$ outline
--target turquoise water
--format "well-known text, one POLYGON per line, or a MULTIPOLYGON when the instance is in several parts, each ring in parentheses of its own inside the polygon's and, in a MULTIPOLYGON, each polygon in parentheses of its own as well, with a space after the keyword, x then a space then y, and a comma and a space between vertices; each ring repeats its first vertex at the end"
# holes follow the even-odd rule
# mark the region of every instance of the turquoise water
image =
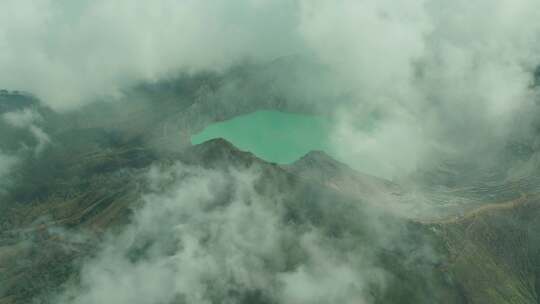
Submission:
POLYGON ((273 111, 258 111, 245 115, 239 116, 229 120, 212 124, 199 133, 192 136, 191 140, 194 145, 215 138, 224 138, 242 150, 249 151, 267 161, 284 164, 293 162, 312 150, 321 150, 331 154, 329 141, 330 121, 320 116, 296 114, 273 111))

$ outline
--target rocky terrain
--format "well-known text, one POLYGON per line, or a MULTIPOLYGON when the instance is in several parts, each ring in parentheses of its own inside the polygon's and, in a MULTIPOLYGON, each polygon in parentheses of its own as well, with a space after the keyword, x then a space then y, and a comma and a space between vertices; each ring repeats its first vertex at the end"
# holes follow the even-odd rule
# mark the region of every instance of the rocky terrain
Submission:
MULTIPOLYGON (((193 147, 189 142, 189 135, 210 123, 260 108, 292 109, 269 89, 272 82, 265 79, 240 89, 250 92, 255 90, 267 97, 262 105, 224 110, 223 97, 231 86, 237 86, 249 70, 239 71, 225 79, 210 75, 182 78, 174 82, 139 88, 140 92, 125 95, 132 103, 104 104, 78 112, 59 115, 42 106, 31 95, 4 91, 0 95, 0 114, 29 113, 28 123, 20 127, 0 119, 1 151, 7 155, 17 153, 18 160, 10 170, 0 194, 0 303, 61 303, 89 303, 64 294, 84 281, 84 266, 103 251, 103 243, 128 229, 154 187, 148 177, 157 168, 189 166, 228 176, 238 171, 256 171, 252 187, 259 200, 248 200, 252 205, 276 204, 280 210, 276 220, 292 235, 290 240, 279 240, 280 261, 264 260, 271 278, 293 274, 306 267, 300 239, 312 229, 327 248, 335 248, 348 259, 355 261, 355 255, 369 261, 369 265, 344 264, 354 272, 353 278, 371 278, 357 287, 364 300, 373 303, 540 303, 540 182, 534 172, 509 180, 482 180, 439 187, 427 184, 418 195, 407 183, 392 182, 355 171, 315 150, 289 166, 269 163, 218 138, 193 147), (370 279, 381 274, 383 282, 370 279)), ((259 287, 243 288, 228 282, 222 290, 206 295, 208 303, 221 303, 224 297, 236 303, 276 303, 291 292, 278 296, 259 287)), ((227 186, 217 196, 218 206, 228 206, 232 199, 227 186)), ((179 295, 162 303, 190 303, 179 295)), ((175 182, 186 178, 181 174, 170 178, 175 182)), ((328 298, 322 293, 320 302, 341 297, 328 298)), ((136 254, 145 256, 144 246, 136 254)), ((273 75, 270 68, 263 76, 273 75)), ((355 288, 350 294, 358 296, 355 288)))

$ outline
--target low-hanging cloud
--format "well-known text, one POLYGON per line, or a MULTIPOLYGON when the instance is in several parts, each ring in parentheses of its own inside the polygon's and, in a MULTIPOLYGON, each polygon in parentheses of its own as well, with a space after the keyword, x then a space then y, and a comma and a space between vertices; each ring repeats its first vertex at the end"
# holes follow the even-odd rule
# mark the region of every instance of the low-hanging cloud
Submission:
POLYGON ((457 157, 464 155, 493 154, 493 147, 501 147, 508 138, 530 133, 537 111, 535 101, 538 92, 531 87, 533 72, 539 62, 540 5, 536 0, 456 1, 450 3, 438 0, 374 1, 278 1, 256 0, 220 1, 49 1, 10 1, 5 2, 0 17, 0 82, 10 88, 32 91, 55 109, 72 109, 97 99, 114 99, 124 89, 142 81, 158 81, 182 71, 223 70, 246 59, 267 62, 276 57, 298 53, 312 56, 330 75, 313 79, 328 82, 314 85, 332 93, 321 93, 337 121, 333 138, 336 153, 359 169, 388 178, 409 173, 442 155, 457 157), (372 127, 366 128, 365 121, 372 121, 372 127), (391 153, 396 147, 400 153, 391 153))
MULTIPOLYGON (((259 174, 254 168, 240 171, 233 169, 222 171, 204 169, 177 163, 168 167, 154 166, 148 173, 149 191, 143 196, 143 207, 135 211, 133 222, 127 226, 121 234, 109 237, 102 245, 97 255, 85 263, 81 270, 80 284, 68 285, 64 293, 54 300, 55 303, 202 303, 212 303, 216 301, 223 303, 312 303, 329 302, 352 303, 372 303, 373 287, 380 291, 385 288, 386 271, 372 263, 372 254, 376 244, 365 247, 358 244, 362 236, 353 234, 354 229, 340 237, 331 237, 324 232, 328 223, 318 218, 317 223, 287 223, 287 208, 294 208, 283 201, 284 196, 276 191, 273 195, 261 195, 255 188, 259 174)), ((352 204, 337 208, 330 202, 323 202, 320 206, 314 203, 310 209, 324 208, 317 211, 331 214, 347 209, 349 214, 357 214, 359 206, 352 204)), ((350 216, 352 225, 362 222, 350 216)))
MULTIPOLYGON (((135 83, 158 81, 180 72, 221 71, 246 59, 266 63, 279 56, 300 53, 316 63, 326 75, 315 77, 303 71, 305 89, 276 81, 276 92, 296 92, 317 87, 330 105, 323 107, 335 121, 331 141, 337 155, 362 171, 388 178, 399 177, 449 157, 500 166, 499 154, 510 140, 536 138, 538 89, 534 85, 533 73, 540 62, 540 2, 533 0, 458 1, 426 0, 383 1, 369 0, 339 0, 331 2, 317 0, 159 1, 7 1, 0 12, 0 82, 9 88, 32 91, 55 110, 75 109, 98 99, 113 99, 135 83)), ((368 231, 380 242, 399 243, 402 232, 383 221, 365 219, 354 204, 295 206, 302 210, 312 208, 329 217, 301 224, 287 222, 287 206, 279 191, 263 196, 254 189, 259 172, 230 170, 225 172, 191 167, 178 163, 169 167, 154 167, 149 174, 150 190, 144 195, 142 208, 135 210, 133 221, 118 235, 109 235, 94 258, 84 261, 79 279, 53 302, 57 303, 239 303, 244 302, 305 303, 373 303, 373 289, 387 289, 388 274, 374 262, 373 244, 359 243, 358 230, 368 231), (343 237, 329 237, 323 222, 329 218, 348 228, 343 237)), ((29 109, 2 116, 11 127, 28 129, 38 142, 37 152, 51 141, 39 126, 40 117, 29 109)), ((215 98, 233 106, 244 82, 219 88, 215 98)), ((422 204, 433 206, 431 199, 419 191, 404 198, 412 201, 404 213, 413 213, 422 204)), ((0 189, 17 159, 0 153, 0 189)), ((526 159, 511 174, 528 174, 532 171, 526 159)), ((313 96, 290 93, 288 102, 313 96)), ((201 107, 201 112, 216 105, 211 102, 201 107)), ((278 67, 268 79, 280 76, 278 67)), ((538 154, 530 158, 538 163, 538 154)))
POLYGON ((502 147, 509 137, 531 131, 531 124, 535 118, 529 113, 537 113, 535 101, 537 93, 531 87, 533 72, 540 61, 540 4, 536 1, 523 0, 517 1, 429 1, 343 1, 329 3, 324 1, 305 1, 300 29, 320 59, 333 69, 345 87, 349 88, 352 101, 336 110, 338 122, 334 138, 336 148, 343 158, 370 172, 381 176, 390 177, 413 171, 435 155, 458 155, 493 154, 491 150, 502 147), (375 120, 373 127, 366 128, 364 121, 375 120))
POLYGON ((289 29, 294 27, 295 2, 258 0, 224 1, 194 1, 190 0, 172 1, 53 1, 49 0, 27 1, 10 0, 3 3, 0 15, 0 83, 11 89, 27 90, 37 95, 53 108, 61 110, 72 109, 98 98, 114 98, 122 89, 141 81, 152 81, 176 73, 179 69, 192 70, 218 70, 246 58, 270 58, 285 53, 295 52, 295 46, 299 41, 289 29))
POLYGON ((43 121, 42 117, 34 108, 27 108, 23 110, 9 112, 4 114, 0 116, 8 125, 12 127, 21 129, 26 130, 32 135, 37 143, 33 149, 36 155, 40 153, 46 146, 51 141, 49 137, 45 132, 38 124, 43 121))

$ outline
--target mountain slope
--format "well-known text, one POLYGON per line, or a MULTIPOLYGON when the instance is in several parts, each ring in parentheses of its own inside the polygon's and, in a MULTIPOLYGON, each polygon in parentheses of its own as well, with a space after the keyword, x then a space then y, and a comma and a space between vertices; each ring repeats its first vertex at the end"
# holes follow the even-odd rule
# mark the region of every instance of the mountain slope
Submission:
MULTIPOLYGON (((4 269, 1 281, 5 287, 1 292, 0 303, 23 303, 32 298, 47 299, 52 292, 61 292, 64 281, 76 282, 79 270, 77 265, 98 251, 104 232, 121 231, 130 221, 132 212, 141 206, 141 195, 148 186, 143 176, 153 166, 166 168, 178 162, 191 166, 200 166, 218 172, 234 172, 238 170, 256 170, 258 177, 254 186, 259 196, 271 199, 279 192, 283 208, 283 221, 289 229, 302 231, 308 227, 315 227, 327 241, 348 248, 354 252, 369 244, 371 266, 381 270, 390 285, 385 291, 376 285, 369 287, 370 298, 377 302, 412 303, 442 301, 442 294, 450 302, 459 303, 459 293, 447 280, 444 273, 439 272, 436 260, 445 257, 430 253, 429 258, 418 252, 418 248, 430 248, 433 235, 420 225, 401 220, 364 204, 361 199, 352 199, 351 193, 343 193, 332 186, 327 186, 258 159, 249 153, 240 151, 224 140, 217 139, 187 149, 170 158, 160 159, 140 168, 130 167, 128 162, 110 162, 110 157, 101 157, 96 160, 94 154, 81 155, 73 165, 106 162, 99 166, 83 166, 86 178, 78 183, 66 175, 64 187, 61 180, 54 184, 55 194, 20 205, 14 205, 4 217, 4 227, 11 227, 0 236, 2 241, 0 265, 4 269), (370 232, 384 224, 391 232, 370 232), (371 216, 381 217, 376 221, 365 221, 359 220, 371 216), (396 262, 410 259, 410 254, 418 257, 407 263, 396 262), (391 241, 399 239, 399 245, 391 241)), ((117 158, 123 156, 122 149, 114 149, 117 158)), ((302 263, 293 259, 289 263, 302 263)), ((223 193, 223 200, 230 194, 223 193)), ((76 169, 65 172, 81 172, 76 169)))

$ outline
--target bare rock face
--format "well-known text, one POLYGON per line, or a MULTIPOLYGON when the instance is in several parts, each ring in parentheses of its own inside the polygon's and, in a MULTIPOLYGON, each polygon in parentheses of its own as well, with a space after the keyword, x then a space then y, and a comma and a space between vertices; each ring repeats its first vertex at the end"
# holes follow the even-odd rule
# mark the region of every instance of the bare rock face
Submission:
POLYGON ((311 151, 291 165, 285 166, 287 170, 294 174, 313 181, 321 183, 354 197, 362 197, 377 196, 385 194, 397 195, 401 190, 398 185, 383 179, 358 172, 350 168, 346 165, 340 162, 335 160, 325 153, 321 151, 311 151))

